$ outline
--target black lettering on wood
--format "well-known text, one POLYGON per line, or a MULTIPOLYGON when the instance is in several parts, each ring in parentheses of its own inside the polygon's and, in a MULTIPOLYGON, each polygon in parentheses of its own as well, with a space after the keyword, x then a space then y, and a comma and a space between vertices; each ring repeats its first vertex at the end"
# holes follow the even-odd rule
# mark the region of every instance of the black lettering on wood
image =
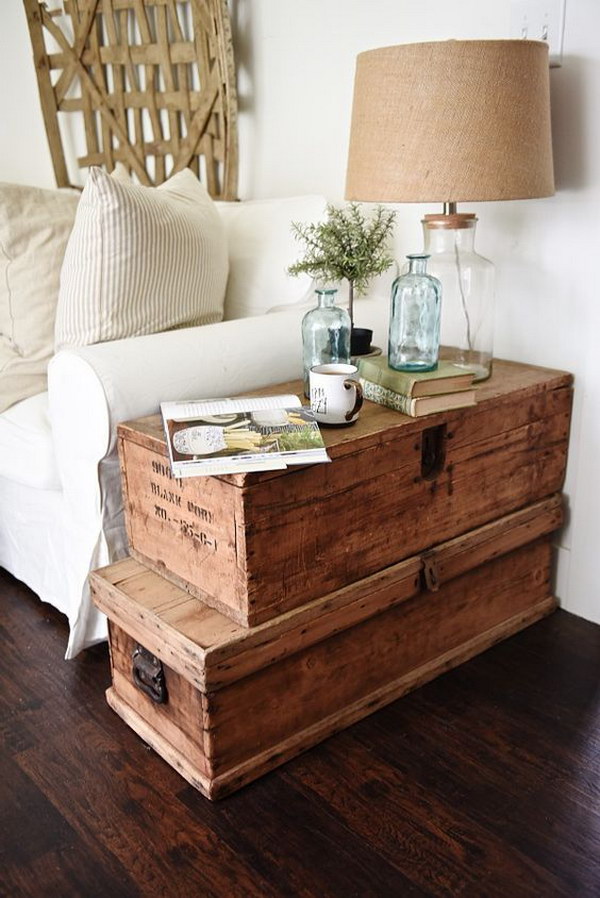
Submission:
POLYGON ((179 520, 180 531, 184 537, 191 539, 195 542, 197 542, 206 547, 211 548, 216 552, 217 550, 217 540, 205 532, 196 529, 195 523, 183 520, 179 520))
POLYGON ((150 486, 152 494, 159 497, 163 500, 178 507, 181 507, 181 496, 163 487, 162 486, 151 481, 150 486))
POLYGON ((169 479, 173 479, 172 474, 168 466, 161 462, 157 460, 153 459, 151 464, 153 472, 169 479))
POLYGON ((169 466, 162 462, 152 458, 151 465, 153 473, 157 474, 169 480, 173 480, 183 490, 183 478, 174 478, 169 466))
POLYGON ((204 508, 199 506, 191 500, 188 500, 187 505, 187 510, 195 515, 202 520, 209 523, 213 523, 214 517, 212 512, 204 508))

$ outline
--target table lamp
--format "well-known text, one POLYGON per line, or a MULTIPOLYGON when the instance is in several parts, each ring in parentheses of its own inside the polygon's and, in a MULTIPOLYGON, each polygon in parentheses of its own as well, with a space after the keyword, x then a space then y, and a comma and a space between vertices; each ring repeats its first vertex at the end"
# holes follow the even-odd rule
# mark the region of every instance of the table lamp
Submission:
POLYGON ((443 202, 441 213, 424 216, 425 252, 430 254, 428 270, 442 282, 442 323, 440 356, 475 372, 475 379, 483 379, 490 374, 493 349, 493 264, 474 252, 475 214, 458 212, 456 203, 468 201, 511 200, 550 196, 554 191, 550 119, 548 46, 544 43, 526 40, 448 41, 393 46, 362 52, 357 59, 345 198, 369 202, 443 202))

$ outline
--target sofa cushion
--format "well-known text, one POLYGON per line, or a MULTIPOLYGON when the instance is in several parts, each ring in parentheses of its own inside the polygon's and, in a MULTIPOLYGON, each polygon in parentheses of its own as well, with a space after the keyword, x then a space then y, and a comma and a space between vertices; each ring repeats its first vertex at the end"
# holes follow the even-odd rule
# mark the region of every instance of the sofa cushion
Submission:
POLYGON ((47 490, 60 490, 61 486, 55 455, 51 429, 48 412, 48 392, 42 392, 15 404, 0 416, 0 476, 35 488, 47 490))
POLYGON ((76 191, 48 190, 3 182, 0 186, 0 413, 21 400, 46 390, 46 366, 54 350, 54 326, 60 271, 67 241, 73 225, 80 194, 76 191))
POLYGON ((101 169, 92 167, 81 197, 73 230, 66 249, 61 275, 55 334, 57 349, 69 345, 86 345, 179 328, 213 323, 222 320, 228 269, 227 244, 221 219, 207 191, 190 170, 181 171, 157 188, 143 187, 108 175, 101 169))
POLYGON ((226 228, 229 253, 230 269, 225 304, 225 319, 240 318, 264 314, 274 307, 283 307, 304 302, 312 295, 312 279, 306 275, 292 277, 287 272, 288 267, 298 259, 302 250, 291 230, 292 222, 317 222, 325 217, 327 202, 323 196, 307 195, 288 198, 234 202, 218 202, 217 206, 226 228))

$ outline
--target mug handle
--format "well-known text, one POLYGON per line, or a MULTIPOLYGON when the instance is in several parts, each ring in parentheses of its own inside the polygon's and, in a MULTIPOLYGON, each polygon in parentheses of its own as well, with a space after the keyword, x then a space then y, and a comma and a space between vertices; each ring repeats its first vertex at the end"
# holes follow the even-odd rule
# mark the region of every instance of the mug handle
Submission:
POLYGON ((353 409, 347 412, 345 416, 346 421, 350 422, 363 406, 363 390, 362 386, 358 381, 350 379, 344 380, 344 388, 347 390, 354 388, 356 392, 356 397, 353 409))

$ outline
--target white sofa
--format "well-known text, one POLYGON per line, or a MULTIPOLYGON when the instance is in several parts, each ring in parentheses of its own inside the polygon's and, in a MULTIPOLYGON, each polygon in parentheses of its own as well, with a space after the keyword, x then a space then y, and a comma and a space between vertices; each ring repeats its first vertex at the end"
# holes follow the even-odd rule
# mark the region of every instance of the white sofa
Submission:
MULTIPOLYGON (((0 415, 0 565, 27 584, 43 600, 66 614, 71 631, 65 657, 72 658, 86 647, 106 638, 106 620, 90 603, 87 580, 89 570, 110 563, 127 554, 116 447, 117 423, 158 411, 160 400, 228 396, 301 376, 301 321, 306 305, 282 311, 215 324, 60 351, 50 362, 47 392, 26 399, 0 415)), ((385 345, 389 301, 383 296, 356 302, 356 325, 373 327, 375 344, 385 345)))

